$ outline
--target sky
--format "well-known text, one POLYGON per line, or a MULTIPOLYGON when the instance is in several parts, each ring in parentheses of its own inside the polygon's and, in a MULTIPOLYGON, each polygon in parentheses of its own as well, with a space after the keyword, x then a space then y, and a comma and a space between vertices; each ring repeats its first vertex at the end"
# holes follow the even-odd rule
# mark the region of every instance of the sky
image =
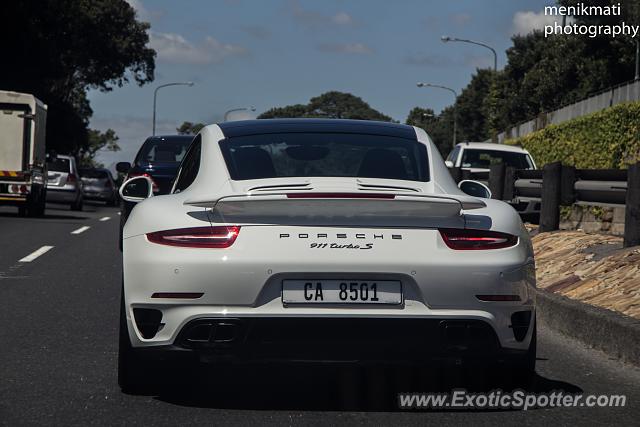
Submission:
POLYGON ((440 39, 443 35, 480 41, 494 47, 498 53, 498 67, 502 68, 506 62, 505 50, 511 46, 511 36, 542 28, 550 18, 543 15, 544 6, 554 4, 552 0, 194 0, 127 0, 135 9, 139 20, 150 23, 150 46, 157 51, 155 81, 140 87, 133 82, 109 92, 89 91, 89 98, 93 111, 90 127, 101 130, 115 129, 122 150, 115 153, 101 151, 96 159, 108 166, 118 161, 132 161, 139 147, 152 132, 153 93, 156 86, 167 83, 192 81, 195 85, 166 87, 158 90, 156 134, 172 134, 183 121, 210 123, 221 122, 228 109, 255 107, 256 112, 244 111, 230 114, 229 121, 251 118, 271 108, 299 103, 306 104, 310 98, 331 90, 348 92, 360 97, 374 108, 402 123, 414 106, 434 109, 436 113, 453 102, 453 95, 449 91, 415 87, 419 81, 451 87, 458 92, 467 85, 476 69, 493 67, 493 54, 485 48, 463 43, 443 43, 440 39))

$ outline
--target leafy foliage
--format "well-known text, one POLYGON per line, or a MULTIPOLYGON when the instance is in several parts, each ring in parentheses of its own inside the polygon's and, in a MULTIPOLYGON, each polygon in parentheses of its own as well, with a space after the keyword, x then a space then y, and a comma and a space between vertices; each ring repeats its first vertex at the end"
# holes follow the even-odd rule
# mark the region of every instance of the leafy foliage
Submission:
POLYGON ((154 79, 155 52, 147 46, 149 39, 147 32, 149 24, 137 21, 134 9, 124 0, 97 0, 87 1, 65 0, 24 0, 12 2, 3 2, 3 23, 0 27, 2 38, 2 56, 6 61, 0 69, 0 85, 1 89, 32 93, 48 104, 47 137, 48 148, 65 153, 91 150, 87 126, 92 113, 85 91, 90 88, 106 91, 126 83, 131 79, 141 85, 154 79))
POLYGON ((336 91, 330 91, 311 99, 307 105, 298 104, 271 109, 258 116, 258 119, 281 118, 328 118, 391 121, 393 120, 389 117, 372 108, 360 98, 349 93, 345 93, 336 91))
POLYGON ((531 153, 539 168, 547 163, 558 161, 581 168, 595 169, 606 168, 623 168, 627 165, 640 160, 640 102, 619 104, 605 110, 571 120, 557 125, 550 125, 543 129, 520 138, 507 141, 508 144, 520 144, 531 153))
POLYGON ((114 130, 109 129, 103 133, 97 130, 90 129, 88 132, 88 143, 78 152, 78 160, 81 167, 103 167, 103 165, 95 161, 96 154, 101 150, 114 151, 112 152, 120 151, 120 148, 117 142, 119 139, 114 130))
POLYGON ((185 121, 177 128, 176 129, 177 133, 181 135, 194 135, 200 132, 200 130, 206 125, 202 123, 195 123, 187 121, 185 121))

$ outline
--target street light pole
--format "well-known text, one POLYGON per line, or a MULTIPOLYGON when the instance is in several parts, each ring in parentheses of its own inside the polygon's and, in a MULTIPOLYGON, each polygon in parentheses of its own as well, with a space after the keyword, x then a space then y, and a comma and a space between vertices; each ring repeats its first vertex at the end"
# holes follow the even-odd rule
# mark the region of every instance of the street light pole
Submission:
POLYGON ((157 94, 158 90, 164 87, 180 85, 192 86, 195 84, 192 82, 172 82, 174 83, 169 83, 158 86, 154 91, 153 106, 152 132, 152 135, 155 136, 156 124, 156 106, 157 94))
POLYGON ((237 108, 231 109, 226 111, 224 115, 224 121, 225 123, 228 119, 229 114, 233 112, 244 111, 252 111, 252 112, 256 111, 256 107, 252 106, 248 108, 245 107, 241 108, 237 108))
POLYGON ((450 42, 459 42, 468 43, 481 46, 486 48, 490 50, 493 54, 494 58, 494 71, 497 71, 497 53, 495 49, 488 45, 484 43, 476 41, 466 39, 462 39, 446 36, 440 37, 443 43, 450 42))
POLYGON ((452 92, 454 96, 453 113, 454 118, 453 129, 453 148, 455 148, 457 141, 457 105, 456 107, 457 101, 457 92, 453 89, 445 86, 437 85, 426 83, 419 82, 416 87, 429 87, 441 89, 446 90, 452 92))
POLYGON ((636 76, 635 80, 637 81, 640 80, 640 39, 636 41, 636 76))

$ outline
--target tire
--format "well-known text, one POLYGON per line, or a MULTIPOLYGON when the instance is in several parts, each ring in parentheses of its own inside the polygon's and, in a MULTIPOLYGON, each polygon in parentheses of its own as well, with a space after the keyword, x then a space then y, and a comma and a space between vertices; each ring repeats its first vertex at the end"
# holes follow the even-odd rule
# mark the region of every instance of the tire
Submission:
POLYGON ((83 198, 82 196, 78 196, 80 197, 71 205, 71 209, 74 211, 82 211, 83 207, 83 198))
POLYGON ((36 211, 35 215, 38 217, 42 217, 45 215, 46 205, 46 189, 42 189, 39 201, 36 207, 36 211))
POLYGON ((537 323, 534 316, 534 323, 532 336, 529 348, 523 358, 519 359, 512 367, 512 378, 516 386, 524 388, 530 388, 535 380, 536 374, 535 370, 537 355, 537 323))
POLYGON ((120 319, 119 332, 118 367, 118 383, 123 393, 131 394, 143 394, 151 390, 153 385, 152 376, 152 371, 140 356, 136 354, 131 344, 128 332, 125 310, 124 299, 124 292, 122 292, 121 297, 120 319))

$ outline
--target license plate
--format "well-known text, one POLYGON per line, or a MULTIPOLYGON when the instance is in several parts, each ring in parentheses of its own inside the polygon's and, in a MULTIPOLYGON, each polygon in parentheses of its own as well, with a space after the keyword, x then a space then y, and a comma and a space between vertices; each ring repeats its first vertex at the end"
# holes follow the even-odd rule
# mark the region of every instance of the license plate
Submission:
POLYGON ((400 281, 378 280, 310 280, 282 280, 282 301, 286 304, 392 304, 397 305, 402 303, 402 290, 400 281))

